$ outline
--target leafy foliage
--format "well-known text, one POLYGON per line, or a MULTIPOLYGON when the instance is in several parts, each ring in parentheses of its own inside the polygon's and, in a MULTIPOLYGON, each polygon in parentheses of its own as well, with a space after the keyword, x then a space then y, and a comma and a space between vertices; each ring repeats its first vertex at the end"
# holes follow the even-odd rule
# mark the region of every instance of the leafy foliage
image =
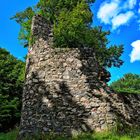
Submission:
POLYGON ((123 47, 121 44, 120 46, 114 45, 107 47, 107 46, 109 42, 106 36, 110 34, 110 32, 108 31, 103 31, 101 27, 91 27, 92 19, 93 15, 90 9, 90 4, 94 2, 94 0, 76 0, 78 1, 72 0, 40 0, 37 4, 36 6, 27 8, 25 11, 17 13, 12 19, 15 19, 21 26, 19 37, 20 40, 24 41, 24 46, 27 47, 32 42, 31 35, 31 25, 32 17, 37 14, 41 15, 45 18, 47 23, 52 25, 53 31, 54 47, 93 47, 95 50, 96 56, 98 63, 100 71, 103 71, 103 69, 109 68, 113 66, 118 67, 120 67, 123 63, 124 62, 120 58, 123 52, 123 47))
POLYGON ((90 35, 90 31, 87 25, 87 24, 91 22, 92 18, 91 19, 92 15, 89 9, 87 4, 83 1, 82 2, 78 4, 70 11, 67 10, 67 9, 60 12, 60 15, 59 15, 56 23, 54 23, 54 38, 55 46, 58 47, 75 47, 88 46, 88 42, 86 42, 88 35, 89 33, 90 35))
POLYGON ((18 13, 13 17, 10 19, 15 19, 17 23, 19 23, 21 28, 20 29, 19 35, 18 39, 20 40, 22 45, 25 47, 27 47, 29 44, 31 36, 31 29, 32 17, 33 17, 35 13, 32 8, 33 7, 28 7, 24 12, 20 12, 18 13))
POLYGON ((131 94, 135 93, 140 94, 140 75, 129 73, 125 75, 124 76, 124 77, 120 79, 115 82, 113 82, 110 86, 116 91, 120 93, 131 93, 131 94))
POLYGON ((14 124, 18 122, 20 117, 21 101, 22 89, 24 78, 24 71, 25 63, 21 61, 16 59, 16 58, 9 54, 9 52, 4 49, 0 48, 0 131, 4 130, 13 126, 14 124))

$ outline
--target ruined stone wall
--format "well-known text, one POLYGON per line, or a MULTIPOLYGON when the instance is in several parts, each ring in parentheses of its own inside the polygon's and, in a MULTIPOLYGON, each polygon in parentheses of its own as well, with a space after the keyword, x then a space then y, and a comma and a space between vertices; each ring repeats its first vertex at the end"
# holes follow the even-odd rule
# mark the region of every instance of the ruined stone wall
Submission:
POLYGON ((76 132, 97 131, 105 130, 114 126, 118 120, 126 124, 135 124, 140 125, 140 96, 136 95, 118 95, 114 93, 104 84, 100 82, 97 78, 98 68, 93 48, 53 48, 49 46, 51 46, 52 34, 46 22, 39 15, 33 18, 32 32, 36 39, 34 45, 30 46, 29 49, 28 56, 26 64, 26 79, 23 93, 23 97, 22 114, 20 128, 20 136, 23 136, 25 134, 35 134, 39 132, 43 132, 47 133, 49 132, 62 133, 67 135, 71 135, 76 132))

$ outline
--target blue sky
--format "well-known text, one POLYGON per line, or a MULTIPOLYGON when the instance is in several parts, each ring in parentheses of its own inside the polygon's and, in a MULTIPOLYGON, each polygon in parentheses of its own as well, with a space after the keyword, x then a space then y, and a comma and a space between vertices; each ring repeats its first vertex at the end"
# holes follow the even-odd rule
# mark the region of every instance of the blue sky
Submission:
MULTIPOLYGON (((121 68, 114 68, 110 69, 110 71, 112 75, 111 82, 118 79, 124 75, 126 73, 130 73, 140 74, 140 1, 138 0, 96 0, 96 1, 91 7, 92 12, 93 10, 94 16, 93 21, 93 25, 102 25, 104 30, 110 30, 112 34, 108 37, 110 41, 110 44, 124 44, 124 52, 122 56, 122 60, 123 59, 125 63, 124 64, 121 68)), ((18 33, 20 28, 18 24, 14 21, 10 20, 10 16, 11 18, 15 13, 23 10, 27 7, 36 4, 38 0, 28 0, 30 1, 24 0, 14 0, 10 3, 9 0, 5 0, 1 2, 0 9, 0 47, 6 48, 12 54, 18 58, 21 59, 26 55, 27 51, 27 49, 23 48, 20 44, 18 40, 18 33)))
POLYGON ((12 2, 11 2, 8 0, 3 0, 5 1, 1 1, 0 8, 0 47, 6 48, 12 54, 18 58, 21 59, 26 55, 27 51, 27 49, 23 48, 19 42, 18 37, 18 35, 20 27, 14 20, 10 20, 11 17, 17 13, 17 12, 22 11, 28 7, 33 5, 38 2, 36 1, 38 0, 12 0, 12 2))

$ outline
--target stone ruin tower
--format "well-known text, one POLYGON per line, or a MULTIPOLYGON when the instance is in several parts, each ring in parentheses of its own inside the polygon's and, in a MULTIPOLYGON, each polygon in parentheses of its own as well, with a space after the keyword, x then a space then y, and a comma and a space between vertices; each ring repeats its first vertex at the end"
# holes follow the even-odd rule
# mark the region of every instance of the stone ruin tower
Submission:
POLYGON ((123 96, 112 93, 110 89, 104 84, 99 81, 97 77, 98 69, 94 52, 94 48, 52 48, 52 40, 53 36, 48 25, 42 17, 37 15, 33 18, 32 27, 32 33, 36 40, 33 45, 29 47, 28 56, 26 63, 26 77, 23 94, 22 105, 22 111, 19 136, 23 137, 29 134, 46 133, 53 132, 57 134, 63 134, 71 136, 76 133, 85 132, 100 131, 105 130, 111 127, 115 126, 117 119, 121 120, 127 124, 133 124, 133 122, 140 124, 140 96, 133 95, 129 96, 123 96))

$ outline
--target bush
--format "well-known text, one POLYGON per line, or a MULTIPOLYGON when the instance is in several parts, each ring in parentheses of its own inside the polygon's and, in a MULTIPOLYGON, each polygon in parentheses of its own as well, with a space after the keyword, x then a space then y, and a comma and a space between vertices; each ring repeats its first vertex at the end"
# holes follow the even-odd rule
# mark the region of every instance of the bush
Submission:
POLYGON ((140 94, 140 75, 129 73, 127 74, 126 74, 120 79, 112 83, 110 86, 112 89, 119 93, 125 93, 136 94, 140 94))

